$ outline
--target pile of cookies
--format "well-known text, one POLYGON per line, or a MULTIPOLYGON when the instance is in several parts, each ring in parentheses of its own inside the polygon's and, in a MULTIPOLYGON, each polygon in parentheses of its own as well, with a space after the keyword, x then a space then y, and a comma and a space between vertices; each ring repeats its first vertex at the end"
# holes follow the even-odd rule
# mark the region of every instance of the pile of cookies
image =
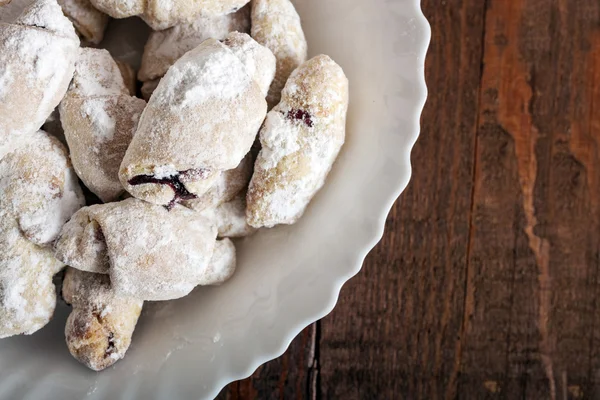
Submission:
POLYGON ((182 298, 199 285, 220 285, 232 276, 236 268, 235 239, 250 235, 260 228, 295 223, 323 184, 343 144, 348 103, 348 81, 339 65, 323 54, 307 61, 307 45, 298 15, 290 0, 57 0, 30 0, 31 5, 10 22, 0 23, 0 338, 37 332, 52 319, 57 299, 53 277, 63 270, 61 296, 73 309, 64 328, 70 354, 91 369, 102 370, 125 356, 144 302, 182 298), (108 51, 98 47, 109 19, 139 16, 154 30, 146 43, 139 72, 115 60, 108 51))

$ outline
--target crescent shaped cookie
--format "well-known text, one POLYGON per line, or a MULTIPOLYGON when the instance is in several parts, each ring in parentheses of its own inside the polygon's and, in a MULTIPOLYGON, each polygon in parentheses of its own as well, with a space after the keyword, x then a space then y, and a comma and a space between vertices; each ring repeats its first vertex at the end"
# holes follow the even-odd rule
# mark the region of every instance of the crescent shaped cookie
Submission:
POLYGON ((192 22, 177 25, 171 28, 161 31, 152 31, 145 46, 139 76, 140 81, 145 82, 161 78, 173 64, 187 52, 193 49, 209 38, 220 40, 225 39, 229 33, 235 31, 249 34, 250 26, 250 9, 247 5, 237 12, 225 15, 211 16, 200 16, 192 22))
POLYGON ((103 39, 105 30, 109 21, 109 16, 95 8, 89 0, 57 0, 64 13, 73 24, 77 32, 81 37, 83 41, 91 44, 98 45, 103 39))
POLYGON ((307 44, 299 16, 290 0, 253 0, 252 5, 251 21, 252 25, 251 34, 255 40, 269 49, 275 56, 277 61, 276 74, 268 93, 267 99, 270 109, 280 102, 281 92, 292 72, 299 66, 307 60, 307 44))
POLYGON ((41 131, 24 137, 8 150, 0 154, 0 338, 20 334, 31 334, 47 324, 53 315, 56 299, 52 278, 64 265, 54 257, 49 246, 56 238, 62 226, 83 203, 83 197, 63 146, 54 138, 41 131))
POLYGON ((249 224, 255 228, 270 227, 280 224, 293 224, 300 218, 312 198, 322 186, 345 140, 345 128, 348 103, 348 81, 341 67, 327 56, 321 55, 308 61, 294 71, 283 90, 281 102, 269 113, 260 134, 262 149, 258 156, 247 196, 247 219, 249 224))
POLYGON ((64 227, 55 244, 56 257, 74 268, 90 272, 109 273, 113 290, 119 294, 145 300, 167 300, 185 296, 200 282, 205 280, 206 269, 212 257, 217 231, 214 224, 201 215, 182 206, 176 206, 170 211, 163 207, 131 198, 118 203, 112 203, 81 208, 64 227))
POLYGON ((0 149, 17 136, 35 133, 43 124, 63 97, 72 78, 79 45, 79 40, 70 21, 66 18, 56 0, 37 0, 30 6, 12 23, 0 23, 0 149))
POLYGON ((274 73, 275 60, 269 50, 261 46, 245 34, 231 33, 223 42, 213 39, 209 39, 179 59, 169 70, 150 99, 140 119, 139 126, 122 162, 119 177, 125 189, 135 197, 156 204, 171 206, 179 202, 197 198, 210 189, 222 172, 235 168, 249 151, 266 113, 267 106, 264 97, 274 73))
POLYGON ((248 224, 246 218, 246 210, 247 206, 246 199, 246 191, 242 191, 233 199, 216 207, 205 209, 202 213, 217 226, 218 232, 218 237, 223 238, 239 238, 252 235, 257 230, 248 224))
POLYGON ((221 285, 232 277, 236 268, 236 251, 234 243, 229 239, 223 239, 216 242, 212 258, 207 268, 203 279, 198 284, 204 286, 210 285, 215 286, 221 285))
POLYGON ((21 334, 32 334, 46 325, 53 316, 56 304, 56 298, 55 287, 52 281, 53 276, 63 268, 64 264, 57 260, 50 249, 36 245, 21 235, 15 221, 0 211, 0 218, 5 219, 0 226, 0 338, 8 337, 21 334))
POLYGON ((153 30, 160 31, 181 23, 190 22, 196 17, 200 15, 207 16, 219 16, 233 13, 241 8, 251 0, 171 0, 167 2, 163 0, 130 0, 126 1, 118 0, 91 0, 92 4, 100 10, 115 18, 127 18, 133 16, 140 16, 153 30))
POLYGON ((117 64, 106 50, 83 48, 80 53, 72 83, 60 106, 60 114, 65 136, 71 152, 71 157, 75 170, 86 186, 104 202, 116 201, 125 191, 119 180, 118 174, 119 166, 135 132, 139 118, 146 104, 144 100, 130 96, 117 64))
MULTIPOLYGON (((84 203, 83 196, 65 148, 57 139, 41 131, 23 137, 10 151, 4 154, 0 153, 0 209, 16 221, 19 229, 26 238, 36 244, 44 246, 50 244, 57 236, 62 226, 84 203)), ((0 224, 7 221, 3 219, 0 224)))
POLYGON ((251 178, 253 170, 254 162, 253 156, 249 152, 235 169, 229 170, 221 173, 213 185, 209 188, 207 192, 195 199, 184 201, 181 203, 185 206, 196 211, 202 211, 208 209, 217 207, 232 200, 237 194, 246 189, 251 178))
POLYGON ((130 297, 117 295, 112 289, 108 275, 85 272, 72 268, 67 268, 62 285, 62 295, 65 301, 73 307, 66 323, 65 330, 66 343, 73 357, 92 370, 99 371, 109 367, 124 357, 130 345, 133 333, 142 309, 143 301, 130 297))

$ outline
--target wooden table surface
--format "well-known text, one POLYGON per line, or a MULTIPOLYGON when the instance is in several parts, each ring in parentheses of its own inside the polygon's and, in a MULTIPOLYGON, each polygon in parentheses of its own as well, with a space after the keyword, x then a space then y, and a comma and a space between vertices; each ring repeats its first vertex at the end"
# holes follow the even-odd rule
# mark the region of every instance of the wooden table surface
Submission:
POLYGON ((430 95, 422 117, 422 133, 412 155, 413 180, 390 213, 382 242, 369 255, 360 274, 345 286, 335 311, 296 338, 284 356, 259 368, 251 378, 227 386, 219 399, 600 399, 600 0, 423 0, 422 5, 433 30, 426 71, 430 95))

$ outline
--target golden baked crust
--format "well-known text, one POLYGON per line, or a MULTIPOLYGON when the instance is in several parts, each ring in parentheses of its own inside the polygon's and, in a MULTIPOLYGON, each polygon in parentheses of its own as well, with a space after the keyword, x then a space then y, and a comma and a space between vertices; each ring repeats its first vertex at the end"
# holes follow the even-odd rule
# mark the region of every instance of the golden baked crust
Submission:
POLYGON ((67 320, 65 329, 66 343, 73 357, 92 370, 99 371, 109 367, 124 357, 130 345, 132 336, 143 306, 143 301, 133 298, 116 294, 111 288, 109 276, 81 271, 71 268, 67 268, 63 282, 62 295, 65 301, 74 307, 67 320))
POLYGON ((252 26, 251 33, 252 37, 258 42, 272 51, 277 61, 276 73, 268 93, 267 100, 270 109, 280 102, 281 92, 292 72, 307 59, 307 44, 299 16, 290 0, 253 0, 252 5, 251 22, 252 26))
POLYGON ((342 69, 326 55, 320 55, 308 61, 293 72, 284 88, 281 101, 268 115, 260 132, 261 150, 255 164, 255 170, 248 190, 247 201, 247 221, 253 227, 271 227, 278 224, 293 224, 300 218, 311 199, 322 186, 345 140, 345 126, 348 103, 348 81, 342 69))
POLYGON ((104 202, 116 201, 125 191, 119 180, 118 174, 119 166, 135 132, 139 118, 146 104, 144 100, 130 96, 117 64, 106 50, 83 48, 80 52, 73 80, 67 93, 60 106, 60 114, 65 136, 71 151, 71 156, 76 172, 88 188, 104 202))
POLYGON ((249 151, 266 113, 267 107, 263 91, 267 87, 265 78, 274 74, 275 60, 269 50, 261 46, 245 34, 231 33, 223 43, 213 39, 207 40, 178 60, 169 70, 150 99, 141 119, 136 133, 124 157, 119 174, 121 182, 127 191, 136 197, 155 204, 170 205, 202 196, 218 179, 221 172, 236 168, 240 162, 249 151), (240 48, 244 50, 243 57, 236 51, 240 48))
POLYGON ((13 23, 0 23, 0 88, 0 149, 17 136, 35 133, 42 125, 58 104, 64 95, 72 77, 79 44, 79 40, 70 21, 66 18, 55 0, 37 0, 13 23))
POLYGON ((73 24, 78 34, 82 37, 83 41, 97 45, 102 41, 109 18, 106 14, 93 7, 90 0, 57 0, 64 13, 73 24))

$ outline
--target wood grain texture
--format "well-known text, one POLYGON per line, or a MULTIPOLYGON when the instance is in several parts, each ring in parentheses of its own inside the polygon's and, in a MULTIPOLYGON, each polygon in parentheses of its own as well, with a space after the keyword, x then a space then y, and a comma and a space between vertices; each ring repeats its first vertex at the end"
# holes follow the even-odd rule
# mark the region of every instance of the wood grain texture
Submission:
POLYGON ((413 152, 413 180, 389 215, 384 238, 367 259, 361 273, 344 287, 336 310, 296 339, 284 357, 263 366, 253 377, 224 389, 221 399, 600 399, 600 1, 592 0, 422 0, 422 7, 432 26, 432 41, 425 68, 430 94, 423 114, 421 136, 413 152))
POLYGON ((461 370, 464 376, 458 391, 467 398, 480 398, 493 392, 495 398, 536 398, 551 399, 589 396, 596 388, 590 363, 597 310, 599 227, 597 174, 599 131, 592 128, 593 108, 600 98, 595 87, 596 60, 600 60, 599 47, 594 48, 600 22, 600 4, 596 1, 551 1, 543 0, 501 1, 488 1, 487 7, 479 124, 477 139, 474 198, 467 292, 473 299, 473 308, 466 314, 465 347, 461 370), (492 392, 486 382, 495 385, 492 392))
POLYGON ((392 399, 405 392, 415 398, 433 399, 454 396, 462 346, 461 334, 469 227, 475 138, 479 92, 484 6, 482 1, 452 0, 440 5, 440 1, 424 1, 423 8, 432 25, 432 42, 427 59, 426 80, 432 89, 422 117, 422 134, 412 154, 413 180, 388 218, 386 236, 368 258, 360 275, 344 287, 338 306, 330 316, 322 321, 321 350, 321 378, 323 399, 392 399))
POLYGON ((267 399, 272 400, 314 399, 315 395, 316 384, 313 370, 316 366, 315 349, 316 323, 305 329, 292 343, 283 356, 262 366, 248 379, 231 384, 222 390, 217 399, 223 400, 267 399))

